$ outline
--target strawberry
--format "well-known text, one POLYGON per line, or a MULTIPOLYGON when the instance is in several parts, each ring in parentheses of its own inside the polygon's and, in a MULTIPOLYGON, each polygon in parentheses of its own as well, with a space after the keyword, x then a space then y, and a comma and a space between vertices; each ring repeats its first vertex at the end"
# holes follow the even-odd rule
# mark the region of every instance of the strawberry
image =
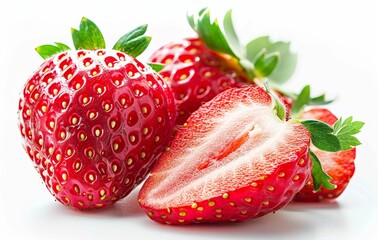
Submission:
POLYGON ((198 37, 192 38, 186 38, 182 40, 172 42, 165 45, 152 54, 150 58, 151 62, 163 64, 163 69, 159 72, 169 84, 175 96, 178 114, 176 122, 179 125, 184 124, 191 113, 198 109, 200 105, 210 100, 223 91, 232 87, 243 87, 256 84, 262 84, 257 79, 262 79, 268 76, 270 80, 279 83, 283 83, 290 77, 294 70, 296 63, 296 55, 289 52, 289 43, 283 42, 273 42, 267 37, 260 37, 248 43, 245 47, 240 44, 234 30, 231 18, 231 11, 227 12, 224 19, 224 23, 225 31, 221 30, 216 20, 213 22, 210 21, 210 13, 208 9, 204 9, 199 14, 198 19, 193 15, 188 17, 188 20, 193 29, 197 32, 198 37))
POLYGON ((79 30, 73 29, 72 36, 76 50, 70 50, 68 46, 61 43, 54 45, 42 45, 36 49, 45 61, 26 82, 19 104, 19 127, 23 140, 24 147, 51 194, 60 202, 73 208, 82 210, 106 207, 124 197, 137 185, 141 182, 169 143, 176 116, 173 96, 167 84, 150 68, 135 58, 149 45, 150 37, 142 36, 148 27, 144 25, 135 29, 121 38, 112 49, 105 49, 105 44, 101 33, 95 24, 88 19, 83 18, 79 30))
MULTIPOLYGON (((355 166, 354 162, 356 155, 356 149, 355 147, 349 150, 336 152, 329 152, 323 151, 311 145, 311 150, 316 154, 325 170, 332 179, 330 182, 336 186, 338 186, 334 189, 328 189, 321 187, 318 191, 314 191, 314 185, 311 177, 304 188, 295 196, 295 201, 306 201, 311 202, 337 198, 344 191, 353 175, 355 170, 355 166)), ((334 125, 338 119, 332 112, 324 108, 313 108, 303 112, 301 117, 304 119, 314 119, 322 121, 330 125, 334 125)))
POLYGON ((142 187, 138 197, 140 205, 151 219, 160 223, 173 224, 186 224, 198 222, 238 222, 262 216, 275 211, 285 206, 304 185, 309 179, 311 172, 311 163, 309 155, 310 134, 301 123, 283 121, 285 113, 279 118, 272 107, 273 103, 270 95, 261 88, 256 86, 246 88, 233 88, 223 92, 202 106, 190 116, 186 124, 178 130, 169 148, 162 156, 142 187))

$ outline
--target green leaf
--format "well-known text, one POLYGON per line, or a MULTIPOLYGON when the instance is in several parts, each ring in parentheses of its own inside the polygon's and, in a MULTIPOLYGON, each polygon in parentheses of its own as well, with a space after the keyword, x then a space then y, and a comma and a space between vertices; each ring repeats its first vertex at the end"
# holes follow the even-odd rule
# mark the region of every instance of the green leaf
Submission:
POLYGON ((153 63, 149 62, 151 63, 147 63, 152 69, 158 73, 166 66, 163 64, 157 63, 153 63))
POLYGON ((258 56, 255 62, 254 63, 255 69, 255 73, 257 77, 262 78, 269 76, 276 67, 279 61, 279 53, 275 52, 267 54, 266 49, 263 49, 258 56))
POLYGON ((35 49, 43 59, 46 59, 60 52, 66 51, 71 49, 66 45, 62 43, 56 42, 55 41, 56 46, 54 45, 46 44, 48 45, 42 45, 35 48, 35 49))
POLYGON ((322 94, 316 97, 310 98, 310 100, 307 105, 312 106, 316 105, 317 106, 322 105, 326 105, 332 103, 335 99, 326 100, 325 97, 326 97, 325 94, 322 94))
POLYGON ((336 152, 341 150, 341 145, 340 141, 337 136, 336 137, 333 133, 334 129, 325 123, 317 120, 302 120, 301 122, 307 129, 310 132, 311 136, 312 143, 318 148, 325 151, 332 152, 336 152))
POLYGON ((294 102, 293 106, 292 106, 290 115, 294 117, 294 118, 299 114, 300 114, 305 106, 308 105, 311 99, 310 96, 310 86, 308 85, 303 88, 298 96, 294 102))
POLYGON ((87 18, 83 17, 80 24, 79 30, 72 28, 71 30, 73 42, 76 49, 89 49, 87 50, 104 49, 105 47, 105 42, 102 34, 98 27, 91 21, 87 18))
POLYGON ((117 50, 126 53, 131 56, 136 57, 143 53, 148 46, 151 40, 151 36, 143 36, 145 33, 147 29, 147 25, 146 24, 138 27, 127 33, 118 40, 112 49, 117 50))
POLYGON ((294 72, 296 67, 297 61, 297 55, 290 51, 290 42, 284 42, 280 41, 276 42, 272 42, 268 36, 262 36, 251 41, 247 44, 246 49, 246 58, 252 62, 256 62, 257 58, 258 58, 261 51, 266 51, 266 54, 275 53, 273 52, 279 53, 280 58, 275 68, 271 73, 268 78, 273 82, 277 84, 281 84, 287 82, 294 72))
POLYGON ((223 21, 223 25, 226 38, 227 42, 228 42, 231 49, 239 56, 244 56, 245 54, 245 50, 240 43, 240 42, 236 33, 232 19, 232 9, 225 14, 223 21))
MULTIPOLYGON (((212 22, 210 18, 210 13, 209 8, 201 11, 197 21, 194 25, 193 29, 197 32, 199 36, 205 43, 209 48, 215 51, 223 53, 228 54, 238 59, 240 58, 234 53, 219 26, 217 18, 212 22)), ((193 17, 194 20, 194 16, 188 18, 190 22, 193 17)))
POLYGON ((335 189, 336 187, 334 184, 330 183, 331 177, 324 172, 324 170, 323 170, 320 162, 316 155, 310 150, 310 158, 312 161, 312 174, 314 189, 316 191, 318 191, 322 185, 326 188, 329 189, 335 189))
POLYGON ((285 121, 286 119, 286 109, 284 105, 275 94, 271 91, 267 80, 264 83, 265 88, 267 93, 269 93, 273 99, 275 104, 274 109, 275 110, 277 115, 281 120, 285 121))
POLYGON ((361 143, 354 135, 360 132, 363 126, 364 126, 364 122, 358 121, 353 121, 353 117, 348 117, 344 122, 341 117, 340 117, 338 121, 334 124, 334 133, 338 138, 340 142, 341 146, 341 150, 348 150, 352 148, 353 147, 360 145, 361 143))

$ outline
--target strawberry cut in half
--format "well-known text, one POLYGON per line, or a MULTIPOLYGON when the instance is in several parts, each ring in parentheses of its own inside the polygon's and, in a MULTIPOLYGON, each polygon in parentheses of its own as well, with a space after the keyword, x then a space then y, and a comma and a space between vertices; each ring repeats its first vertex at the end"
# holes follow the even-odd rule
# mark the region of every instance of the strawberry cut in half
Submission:
MULTIPOLYGON (((303 189, 295 196, 294 200, 296 201, 315 202, 325 200, 333 200, 340 196, 346 188, 355 171, 355 165, 354 161, 356 156, 356 148, 354 147, 348 150, 335 152, 329 152, 321 150, 312 145, 310 148, 315 153, 322 165, 325 172, 332 178, 330 182, 337 187, 333 189, 327 189, 322 186, 318 191, 314 191, 314 186, 312 178, 308 181, 303 189)), ((314 119, 322 121, 332 126, 335 124, 338 119, 332 112, 325 108, 314 108, 305 111, 301 114, 302 119, 314 119)))
POLYGON ((173 140, 170 148, 162 156, 142 187, 138 197, 140 205, 151 219, 159 223, 174 224, 186 224, 204 222, 239 222, 262 216, 275 211, 285 206, 304 185, 309 179, 311 172, 311 163, 309 156, 310 135, 304 126, 299 123, 282 121, 273 110, 273 102, 271 96, 262 88, 255 86, 245 88, 234 88, 224 91, 209 102, 203 105, 189 117, 187 124, 180 128, 173 140))

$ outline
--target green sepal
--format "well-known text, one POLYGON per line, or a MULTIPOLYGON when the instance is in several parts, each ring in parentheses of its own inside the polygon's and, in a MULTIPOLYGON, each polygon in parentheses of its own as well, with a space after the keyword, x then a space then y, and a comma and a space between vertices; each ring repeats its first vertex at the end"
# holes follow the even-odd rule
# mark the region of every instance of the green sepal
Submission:
POLYGON ((310 100, 311 100, 310 91, 311 90, 309 85, 306 85, 301 91, 295 100, 293 105, 291 109, 290 115, 294 118, 296 118, 303 110, 305 106, 309 104, 310 100))
POLYGON ((264 84, 266 92, 270 94, 274 101, 274 109, 277 115, 281 120, 285 121, 286 119, 286 109, 284 105, 280 100, 270 89, 268 82, 268 80, 265 80, 264 84))
POLYGON ((195 19, 193 15, 187 17, 189 24, 192 26, 193 30, 197 32, 199 36, 205 43, 209 48, 213 50, 218 52, 227 54, 236 58, 239 59, 239 58, 232 50, 220 27, 217 19, 211 21, 209 9, 205 8, 200 11, 198 19, 195 19))
POLYGON ((159 73, 165 66, 164 64, 156 63, 155 63, 149 62, 151 63, 147 63, 155 72, 159 73))
POLYGON ((266 49, 263 49, 259 54, 256 59, 254 63, 255 69, 255 75, 259 78, 263 78, 270 75, 273 72, 277 65, 279 61, 279 54, 278 52, 274 52, 267 54, 267 53, 266 49))
POLYGON ((331 190, 336 188, 336 185, 332 184, 330 181, 332 178, 328 175, 326 174, 322 168, 321 164, 317 156, 310 150, 310 158, 312 162, 312 171, 311 173, 313 181, 314 189, 315 192, 319 190, 322 185, 323 187, 331 190))
POLYGON ((352 148, 353 147, 360 145, 361 143, 354 135, 360 132, 363 126, 364 126, 364 122, 358 121, 353 121, 353 117, 348 117, 344 122, 341 117, 340 117, 338 121, 334 124, 334 133, 338 138, 340 142, 341 146, 341 150, 348 150, 352 148))
POLYGON ((297 64, 297 54, 291 52, 290 47, 290 43, 281 41, 274 42, 270 40, 269 36, 263 36, 255 39, 249 42, 246 46, 246 58, 254 64, 263 50, 266 54, 275 53, 273 52, 279 53, 279 60, 273 71, 268 76, 269 80, 277 84, 282 84, 288 81, 294 72, 297 64))
POLYGON ((36 47, 35 49, 43 59, 46 59, 60 52, 62 52, 70 50, 70 48, 66 45, 62 43, 56 42, 55 43, 56 45, 47 44, 36 47))
POLYGON ((148 46, 151 40, 151 36, 143 36, 145 33, 147 29, 147 25, 146 24, 138 27, 127 33, 119 39, 113 47, 114 50, 117 50, 125 53, 133 57, 136 57, 143 53, 148 46))
POLYGON ((90 20, 84 17, 81 20, 80 27, 79 25, 79 30, 72 28, 71 31, 73 42, 76 50, 77 49, 86 49, 88 50, 103 49, 106 47, 104 38, 101 32, 97 26, 90 20))
POLYGON ((311 136, 312 143, 319 149, 330 152, 336 152, 341 150, 341 144, 337 136, 333 134, 333 128, 327 124, 323 122, 316 120, 302 120, 301 122, 307 129, 310 132, 311 136))

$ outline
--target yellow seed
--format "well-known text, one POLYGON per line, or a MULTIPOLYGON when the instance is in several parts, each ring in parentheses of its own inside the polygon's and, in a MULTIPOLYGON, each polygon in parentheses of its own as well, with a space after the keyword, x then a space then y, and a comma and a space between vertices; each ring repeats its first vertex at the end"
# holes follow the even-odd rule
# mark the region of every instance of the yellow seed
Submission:
POLYGON ((114 164, 113 163, 112 168, 113 172, 117 172, 118 166, 114 164))
POLYGON ((35 85, 33 85, 33 84, 29 86, 29 91, 32 91, 34 89, 35 85))
POLYGON ((147 107, 142 107, 142 110, 143 114, 146 114, 148 111, 147 107))
POLYGON ((208 71, 204 72, 203 76, 204 74, 204 77, 208 78, 212 76, 212 72, 211 71, 208 71))
POLYGON ((63 70, 67 68, 68 66, 66 63, 63 67, 63 70))
POLYGON ((299 175, 295 175, 293 178, 294 181, 297 181, 299 179, 299 175))
POLYGON ((227 199, 229 197, 228 193, 225 193, 221 196, 225 199, 227 199))
POLYGON ((68 102, 64 101, 62 102, 62 106, 64 109, 67 108, 67 103, 68 102))
POLYGON ((130 71, 127 73, 129 77, 132 77, 134 75, 132 71, 130 71))
POLYGON ((38 143, 40 143, 38 144, 42 146, 43 144, 43 139, 41 139, 43 138, 39 139, 38 143))
POLYGON ((166 151, 170 151, 172 149, 170 147, 166 147, 166 151))
POLYGON ((304 159, 300 159, 298 163, 299 165, 303 165, 305 161, 304 159))
POLYGON ((102 207, 104 205, 100 203, 97 204, 94 204, 98 207, 102 207))
MULTIPOLYGON (((31 114, 31 110, 29 108, 26 112, 26 113, 29 117, 31 114)), ((43 105, 42 107, 42 112, 43 110, 43 105)))
POLYGON ((200 206, 198 207, 197 208, 198 211, 203 211, 205 209, 201 206, 200 206))
POLYGON ((89 116, 90 120, 91 119, 95 118, 96 114, 93 112, 91 112, 89 116))
POLYGON ((102 189, 100 191, 100 196, 104 196, 106 192, 104 191, 106 190, 102 189))
POLYGON ((56 189, 57 191, 61 191, 61 186, 60 185, 56 185, 56 189))
POLYGON ((130 179, 128 178, 126 178, 124 182, 126 185, 130 182, 130 179))
POLYGON ((134 161, 130 158, 128 158, 127 163, 127 165, 131 165, 133 162, 134 161))
POLYGON ((186 74, 182 74, 179 78, 179 80, 184 80, 189 76, 186 74))
POLYGON ((167 208, 167 212, 170 213, 171 213, 171 209, 169 208, 167 208))
POLYGON ((78 82, 75 86, 76 90, 78 90, 81 86, 80 82, 79 84, 78 82))
POLYGON ((54 78, 49 78, 47 81, 47 83, 50 83, 53 79, 54 78))
POLYGON ((96 129, 95 132, 95 136, 99 137, 101 135, 101 131, 98 129, 96 129))
POLYGON ((166 215, 162 215, 161 217, 162 219, 166 219, 168 217, 166 215))
POLYGON ((103 88, 97 88, 97 93, 100 94, 101 94, 103 90, 101 89, 103 88))
POLYGON ((154 99, 156 105, 159 105, 160 104, 160 100, 157 98, 154 99))
POLYGON ((215 205, 215 202, 214 201, 210 201, 209 203, 208 201, 208 205, 211 207, 215 205))
POLYGON ((186 221, 184 219, 180 219, 179 218, 178 222, 182 223, 186 221))
POLYGON ((196 208, 198 207, 197 203, 193 203, 191 206, 191 208, 195 209, 196 208))
POLYGON ((332 198, 333 196, 333 194, 328 194, 327 196, 328 198, 332 198))
POLYGON ((90 150, 87 152, 87 156, 90 158, 93 156, 93 152, 94 151, 90 150))
POLYGON ((278 177, 282 177, 281 178, 285 176, 285 173, 284 172, 280 172, 278 176, 278 177))
POLYGON ((59 161, 61 160, 61 154, 57 154, 56 156, 56 160, 59 161))
POLYGON ((265 200, 267 201, 263 201, 262 204, 266 206, 269 205, 269 201, 265 200))
POLYGON ((186 212, 185 211, 181 211, 180 213, 179 211, 179 215, 184 217, 185 215, 186 217, 186 212))
POLYGON ((67 197, 65 197, 66 202, 69 203, 70 203, 70 199, 67 197))
POLYGON ((216 218, 222 218, 223 217, 222 214, 218 214, 214 216, 216 216, 216 218))
POLYGON ((276 189, 272 186, 270 186, 266 189, 269 191, 274 191, 276 189))
POLYGON ((144 159, 146 155, 146 153, 142 151, 140 155, 142 159, 144 159))
POLYGON ((183 61, 185 62, 183 63, 189 63, 193 61, 191 59, 187 59, 183 61))
POLYGON ((49 124, 50 126, 50 128, 54 129, 55 127, 55 123, 51 121, 49 124))
POLYGON ((85 134, 83 133, 80 134, 80 139, 83 140, 87 139, 86 138, 85 134))
POLYGON ((248 212, 249 211, 243 210, 240 212, 242 215, 246 215, 248 212))
POLYGON ((251 186, 254 187, 256 187, 258 184, 256 182, 252 182, 251 186))
POLYGON ((203 220, 203 217, 198 217, 195 219, 199 221, 203 220))
POLYGON ((74 186, 74 191, 77 193, 79 193, 79 187, 78 186, 74 186))
POLYGON ((78 161, 75 165, 75 169, 77 170, 81 167, 81 163, 79 162, 78 161))
POLYGON ((82 201, 78 201, 78 203, 81 207, 82 206, 84 205, 82 201))
POLYGON ((93 195, 92 194, 88 194, 88 199, 91 200, 93 199, 93 195))
POLYGON ((112 129, 116 126, 116 122, 115 121, 111 121, 110 125, 112 129))
POLYGON ((167 58, 164 62, 164 64, 166 64, 170 63, 173 59, 171 58, 167 58))
POLYGON ((134 135, 130 135, 130 142, 133 143, 135 142, 136 138, 134 135))
POLYGON ((73 75, 72 74, 68 74, 67 76, 67 80, 70 80, 71 79, 73 75))
POLYGON ((70 149, 67 150, 67 155, 70 156, 72 155, 72 150, 70 149))
MULTIPOLYGON (((47 110, 47 105, 46 107, 45 105, 41 107, 42 112, 46 112, 47 110)), ((29 115, 29 114, 28 113, 28 115, 29 115)))
POLYGON ((123 105, 124 106, 126 102, 126 99, 125 98, 121 98, 120 101, 121 105, 123 105))
POLYGON ((64 173, 62 174, 62 178, 65 182, 66 181, 68 177, 66 173, 64 173))
POLYGON ((78 123, 78 118, 74 117, 72 119, 72 124, 75 125, 78 123))
POLYGON ((144 128, 143 129, 143 133, 145 136, 148 132, 148 128, 146 127, 144 128))
POLYGON ((109 111, 110 107, 110 105, 109 104, 105 104, 104 107, 105 111, 109 111))
POLYGON ((82 101, 83 104, 87 104, 89 100, 88 97, 84 97, 82 101))
POLYGON ((38 100, 39 96, 39 94, 37 92, 34 96, 34 99, 37 100, 38 100))
POLYGON ((229 205, 233 207, 235 206, 235 203, 233 202, 229 202, 229 205))
POLYGON ((89 177, 89 180, 93 182, 94 180, 94 175, 93 174, 89 174, 88 179, 89 177))
POLYGON ((58 89, 54 89, 53 91, 53 95, 55 95, 55 97, 58 93, 58 89))
POLYGON ((153 212, 151 211, 149 211, 148 214, 149 216, 153 216, 153 212))
POLYGON ((157 118, 157 122, 160 123, 162 121, 162 117, 158 116, 157 118))
POLYGON ((155 136, 154 140, 156 143, 159 142, 160 138, 159 136, 155 136))
POLYGON ((223 210, 219 208, 215 210, 217 213, 223 212, 221 211, 223 210))
POLYGON ((245 200, 244 201, 249 203, 253 200, 251 199, 253 198, 247 197, 243 199, 245 200))
POLYGON ((98 74, 97 71, 93 71, 92 74, 92 76, 96 76, 98 74))

